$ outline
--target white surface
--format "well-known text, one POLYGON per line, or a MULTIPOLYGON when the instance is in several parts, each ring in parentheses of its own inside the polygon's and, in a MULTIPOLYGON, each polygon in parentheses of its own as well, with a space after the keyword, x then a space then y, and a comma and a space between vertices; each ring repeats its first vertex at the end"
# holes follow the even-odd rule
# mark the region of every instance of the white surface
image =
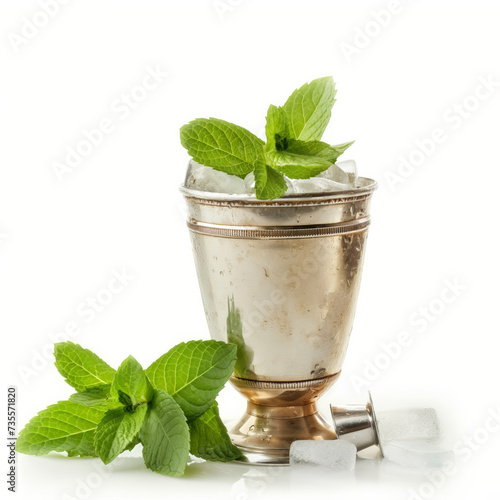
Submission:
POLYGON ((338 439, 336 440, 327 440, 323 441, 311 440, 297 440, 292 443, 290 449, 290 466, 322 466, 334 471, 352 471, 355 467, 357 452, 356 446, 353 443, 338 439))
MULTIPOLYGON (((344 156, 355 159, 361 174, 378 179, 380 186, 373 199, 373 218, 356 320, 342 377, 321 403, 326 417, 329 402, 362 402, 370 385, 382 410, 405 406, 437 407, 450 448, 456 448, 456 469, 429 477, 382 462, 358 460, 354 480, 343 485, 320 472, 298 477, 285 468, 260 470, 231 465, 197 464, 181 479, 165 478, 145 470, 139 458, 125 459, 91 493, 91 499, 128 498, 293 498, 342 491, 342 498, 410 498, 412 489, 433 498, 495 498, 500 434, 498 311, 499 244, 498 219, 500 87, 483 82, 500 81, 498 1, 403 1, 392 15, 379 14, 395 2, 222 0, 228 9, 220 20, 214 0, 90 0, 69 2, 16 53, 8 39, 41 9, 36 1, 0 1, 1 56, 1 174, 0 185, 2 382, 19 386, 19 426, 47 405, 72 392, 47 360, 53 340, 78 325, 74 340, 94 350, 116 367, 130 352, 146 366, 178 341, 208 337, 178 186, 183 181, 187 156, 179 141, 178 127, 196 117, 216 116, 263 134, 267 105, 283 103, 294 88, 317 77, 332 74, 338 84, 337 100, 325 140, 332 143, 357 140, 344 156), (59 183, 52 167, 99 125, 103 130, 103 140, 59 183), (98 312, 89 310, 87 298, 104 297, 112 272, 124 269, 132 278, 98 312), (400 167, 402 176, 392 190, 386 176, 400 167), (25 381, 18 370, 33 363, 35 374, 25 381), (145 79, 150 90, 137 89, 145 79)), ((19 499, 76 498, 77 481, 87 481, 99 461, 19 457, 19 499)), ((245 402, 229 386, 221 396, 221 411, 225 419, 237 417, 245 402)))

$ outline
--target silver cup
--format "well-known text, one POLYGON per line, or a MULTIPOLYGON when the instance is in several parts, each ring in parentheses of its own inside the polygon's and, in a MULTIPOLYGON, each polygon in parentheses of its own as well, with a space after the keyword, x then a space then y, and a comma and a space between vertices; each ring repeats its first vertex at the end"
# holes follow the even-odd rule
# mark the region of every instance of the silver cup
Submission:
POLYGON ((290 442, 300 439, 336 439, 335 430, 318 414, 315 400, 339 377, 352 328, 359 289, 368 227, 371 196, 376 187, 375 181, 360 177, 357 187, 346 191, 287 196, 271 201, 263 201, 247 195, 232 196, 181 188, 187 203, 188 224, 203 303, 211 338, 237 344, 238 356, 231 382, 247 399, 247 413, 230 433, 235 444, 242 448, 250 463, 288 463, 290 442))

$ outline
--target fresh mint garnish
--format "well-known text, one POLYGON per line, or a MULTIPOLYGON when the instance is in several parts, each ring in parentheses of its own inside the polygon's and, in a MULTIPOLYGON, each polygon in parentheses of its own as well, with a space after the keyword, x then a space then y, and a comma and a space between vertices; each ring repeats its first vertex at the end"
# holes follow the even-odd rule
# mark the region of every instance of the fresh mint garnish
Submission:
POLYGON ((190 452, 194 455, 207 460, 226 462, 240 458, 242 455, 241 451, 233 445, 225 427, 220 417, 217 402, 214 402, 212 405, 204 414, 194 421, 189 423, 189 427, 191 440, 190 445, 190 452))
POLYGON ((237 350, 236 346, 224 342, 210 341, 191 341, 177 345, 153 363, 145 372, 155 389, 162 389, 172 396, 182 409, 188 420, 192 420, 202 415, 213 403, 216 397, 227 381, 233 370, 236 358, 237 350))
POLYGON ((194 120, 181 128, 181 142, 195 161, 203 165, 243 178, 249 173, 253 171, 255 178, 255 192, 258 199, 269 200, 283 196, 287 189, 287 184, 284 176, 295 179, 304 179, 316 176, 334 164, 338 158, 353 142, 332 146, 320 141, 330 119, 336 93, 333 77, 324 77, 312 81, 295 90, 282 107, 270 105, 266 118, 266 144, 244 128, 214 118, 194 120))
POLYGON ((66 401, 62 401, 43 410, 28 423, 20 433, 16 446, 18 452, 35 455, 43 455, 52 451, 67 452, 68 456, 100 457, 106 465, 124 451, 133 449, 137 444, 142 443, 144 460, 147 467, 159 473, 175 476, 182 475, 187 463, 190 447, 190 433, 194 435, 193 448, 197 454, 208 460, 227 461, 240 457, 239 450, 233 446, 218 413, 215 398, 232 373, 236 359, 236 346, 211 340, 189 342, 180 344, 161 357, 145 371, 131 355, 115 370, 93 353, 72 342, 58 343, 55 347, 56 366, 69 384, 78 390, 66 401))
POLYGON ((153 400, 142 427, 140 438, 143 444, 143 455, 146 466, 154 471, 171 476, 181 476, 184 472, 189 454, 189 448, 190 438, 189 429, 184 413, 173 397, 163 390, 155 389, 153 400))

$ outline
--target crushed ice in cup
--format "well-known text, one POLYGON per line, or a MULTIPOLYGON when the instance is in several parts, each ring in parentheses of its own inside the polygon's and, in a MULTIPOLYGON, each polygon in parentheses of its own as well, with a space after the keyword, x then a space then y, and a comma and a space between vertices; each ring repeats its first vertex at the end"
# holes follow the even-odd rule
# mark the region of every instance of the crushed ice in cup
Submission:
POLYGON ((357 169, 355 161, 351 160, 346 161, 338 162, 325 170, 316 177, 328 179, 337 183, 344 184, 351 188, 356 187, 357 181, 357 169))
POLYGON ((349 184, 349 178, 348 174, 341 169, 336 163, 326 170, 320 173, 317 177, 319 178, 323 178, 339 183, 345 184, 349 184))
POLYGON ((254 192, 255 186, 255 177, 253 171, 246 176, 244 180, 246 191, 248 194, 252 194, 254 192))
POLYGON ((434 408, 411 408, 378 412, 377 416, 377 420, 379 432, 379 439, 384 443, 391 441, 425 439, 436 439, 440 437, 440 425, 437 413, 434 408))
POLYGON ((390 441, 384 445, 384 457, 388 460, 397 463, 406 467, 427 468, 433 468, 442 467, 454 461, 454 453, 450 450, 445 450, 439 447, 435 442, 422 440, 408 440, 406 441, 390 441))
POLYGON ((349 186, 332 180, 320 177, 314 177, 307 179, 291 179, 291 185, 287 191, 287 194, 292 194, 328 192, 348 189, 349 186))
POLYGON ((247 190, 244 180, 236 176, 230 175, 199 164, 192 160, 189 163, 185 183, 185 187, 196 190, 228 194, 245 194, 247 190))
POLYGON ((337 163, 336 165, 348 175, 350 185, 355 188, 358 178, 357 166, 355 160, 345 160, 337 163))
MULTIPOLYGON (((253 172, 248 173, 244 180, 236 176, 230 175, 199 164, 191 159, 189 163, 185 180, 185 187, 201 191, 239 195, 244 194, 255 195, 255 178, 253 172)), ((356 186, 357 178, 356 164, 353 160, 339 162, 317 176, 307 179, 291 179, 284 177, 288 187, 286 195, 328 192, 350 189, 356 186)))
POLYGON ((346 441, 337 439, 335 440, 302 440, 294 441, 290 448, 290 465, 319 465, 336 471, 347 470, 352 471, 355 466, 357 449, 353 443, 346 441))

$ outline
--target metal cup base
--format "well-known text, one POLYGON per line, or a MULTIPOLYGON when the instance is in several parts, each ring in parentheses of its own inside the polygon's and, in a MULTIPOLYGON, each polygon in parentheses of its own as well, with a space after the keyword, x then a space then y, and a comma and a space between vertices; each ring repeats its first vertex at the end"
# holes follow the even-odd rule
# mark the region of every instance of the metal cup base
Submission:
POLYGON ((334 428, 319 414, 316 404, 317 399, 338 379, 338 374, 314 380, 291 382, 262 382, 232 377, 231 382, 248 400, 246 412, 238 423, 229 433, 233 443, 242 450, 244 457, 241 461, 247 464, 266 465, 285 465, 289 463, 289 450, 292 442, 298 440, 329 440, 337 438, 334 428))

